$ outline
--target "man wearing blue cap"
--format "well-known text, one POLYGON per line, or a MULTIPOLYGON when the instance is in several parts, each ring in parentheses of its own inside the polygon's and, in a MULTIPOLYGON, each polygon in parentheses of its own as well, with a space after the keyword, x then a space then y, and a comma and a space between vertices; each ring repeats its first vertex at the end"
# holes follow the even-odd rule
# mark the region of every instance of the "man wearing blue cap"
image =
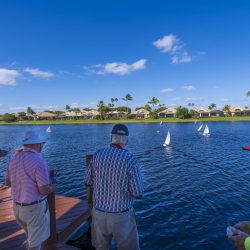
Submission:
POLYGON ((109 250, 111 243, 113 237, 116 242, 118 250, 139 250, 139 239, 137 229, 135 214, 133 207, 134 199, 142 197, 144 190, 142 177, 140 171, 140 167, 136 159, 133 154, 124 149, 128 141, 129 132, 127 127, 122 124, 116 124, 113 128, 111 134, 111 144, 109 147, 99 150, 94 154, 87 172, 85 184, 93 187, 93 199, 92 222, 92 243, 95 248, 99 250, 109 250))

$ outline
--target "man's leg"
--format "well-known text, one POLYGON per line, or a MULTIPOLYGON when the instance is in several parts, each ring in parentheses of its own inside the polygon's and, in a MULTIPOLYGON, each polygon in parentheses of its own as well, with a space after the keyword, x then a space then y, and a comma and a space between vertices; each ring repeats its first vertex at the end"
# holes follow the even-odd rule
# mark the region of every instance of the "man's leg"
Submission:
POLYGON ((135 214, 133 209, 132 209, 127 212, 116 214, 111 214, 112 218, 108 221, 113 224, 112 225, 112 233, 117 244, 117 249, 120 250, 139 250, 139 240, 136 222, 135 214))
POLYGON ((107 213, 98 211, 93 208, 92 211, 92 218, 91 233, 91 237, 92 245, 98 250, 109 250, 110 246, 111 246, 112 236, 108 227, 107 226, 107 213))
POLYGON ((26 236, 28 236, 27 224, 22 220, 20 219, 20 215, 21 211, 20 210, 21 208, 18 204, 17 206, 14 202, 13 207, 13 209, 14 215, 16 219, 17 224, 22 228, 24 229, 26 236))
POLYGON ((27 222, 28 234, 28 243, 29 249, 35 250, 40 249, 42 244, 45 240, 49 238, 50 234, 50 217, 49 212, 48 205, 46 201, 43 201, 43 202, 33 205, 25 207, 25 211, 24 209, 23 214, 24 220, 28 221, 27 222))

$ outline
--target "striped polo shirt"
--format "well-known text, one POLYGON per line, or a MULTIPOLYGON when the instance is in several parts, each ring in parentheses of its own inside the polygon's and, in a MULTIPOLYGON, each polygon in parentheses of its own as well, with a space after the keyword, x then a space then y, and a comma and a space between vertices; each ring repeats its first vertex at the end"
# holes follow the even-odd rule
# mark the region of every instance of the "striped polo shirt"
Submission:
POLYGON ((111 144, 110 147, 99 150, 94 154, 87 171, 85 184, 93 186, 93 202, 94 207, 100 210, 108 212, 122 212, 132 207, 134 198, 139 198, 143 195, 144 189, 143 180, 140 171, 140 167, 136 159, 133 154, 123 149, 120 149, 116 146, 111 144))
POLYGON ((12 197, 15 202, 24 203, 31 203, 38 200, 45 198, 46 197, 38 192, 38 186, 42 186, 50 184, 49 177, 49 168, 46 162, 39 153, 31 149, 25 148, 22 152, 14 155, 9 164, 7 170, 6 178, 10 179, 11 185, 11 191, 12 197))

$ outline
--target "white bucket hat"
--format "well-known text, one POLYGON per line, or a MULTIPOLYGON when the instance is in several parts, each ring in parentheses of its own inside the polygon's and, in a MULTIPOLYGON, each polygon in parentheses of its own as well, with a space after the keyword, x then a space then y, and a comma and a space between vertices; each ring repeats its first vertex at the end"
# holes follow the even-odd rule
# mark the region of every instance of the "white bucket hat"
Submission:
POLYGON ((24 138, 22 141, 23 145, 34 144, 44 143, 48 140, 47 139, 44 135, 42 135, 41 131, 37 130, 28 130, 30 131, 26 131, 24 138))

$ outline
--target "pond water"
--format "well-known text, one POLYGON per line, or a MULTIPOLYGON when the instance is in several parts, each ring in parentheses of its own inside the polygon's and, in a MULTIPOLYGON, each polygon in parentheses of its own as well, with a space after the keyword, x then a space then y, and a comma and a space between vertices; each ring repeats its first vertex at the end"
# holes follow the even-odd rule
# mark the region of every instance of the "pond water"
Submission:
MULTIPOLYGON (((129 143, 127 149, 133 152, 141 164, 146 187, 145 195, 143 199, 135 202, 135 208, 137 216, 141 249, 170 249, 179 250, 186 249, 209 250, 234 249, 225 236, 227 225, 232 225, 241 220, 250 220, 250 152, 242 150, 242 146, 250 144, 250 122, 215 122, 207 123, 211 133, 209 137, 205 137, 197 131, 199 123, 154 123, 128 124, 130 134, 129 143), (171 134, 171 146, 166 148, 162 147, 168 127, 171 134)), ((51 125, 52 133, 47 133, 49 140, 44 149, 43 155, 51 167, 57 170, 58 193, 79 198, 86 198, 86 190, 83 184, 85 173, 85 155, 94 153, 97 149, 109 145, 112 124, 85 124, 83 125, 51 125)), ((48 126, 40 125, 33 126, 1 125, 0 130, 0 147, 9 151, 8 156, 0 159, 0 183, 4 181, 6 166, 15 148, 20 148, 22 136, 26 130, 35 127, 45 131, 48 126)))

